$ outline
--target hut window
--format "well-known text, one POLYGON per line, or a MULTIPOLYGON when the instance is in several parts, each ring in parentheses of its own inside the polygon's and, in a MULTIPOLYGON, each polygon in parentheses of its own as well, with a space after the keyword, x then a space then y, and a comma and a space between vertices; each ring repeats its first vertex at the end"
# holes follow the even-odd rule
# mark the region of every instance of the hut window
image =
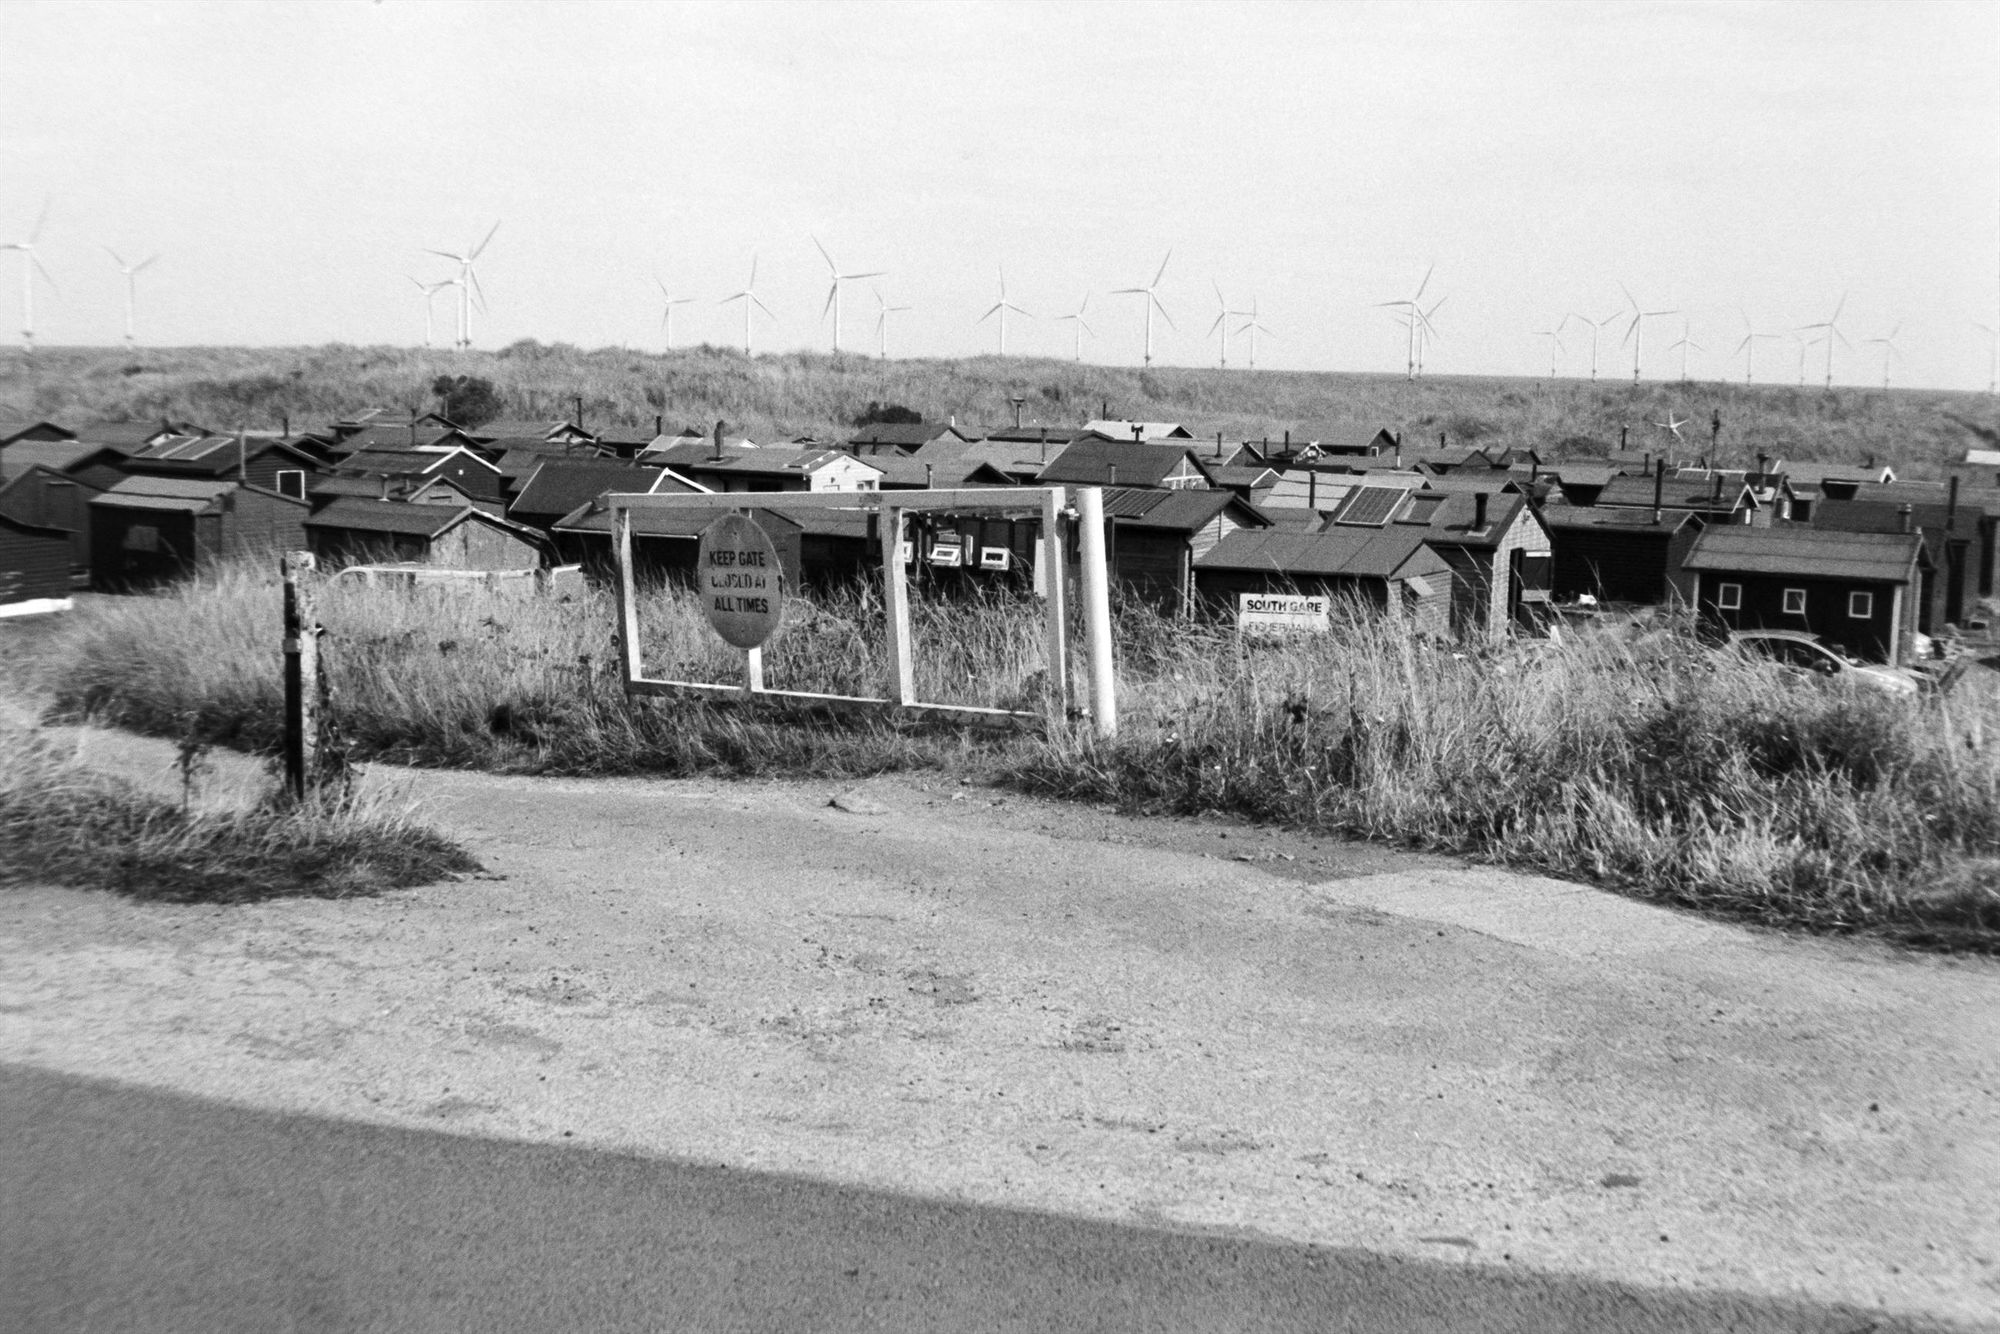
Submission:
POLYGON ((304 470, 280 470, 275 474, 276 488, 279 494, 297 499, 304 499, 306 494, 305 474, 304 470))
POLYGON ((126 529, 122 545, 123 550, 150 553, 156 553, 161 550, 160 535, 157 527, 145 524, 133 524, 126 529))
POLYGON ((1871 619, 1873 615, 1873 592, 1856 591, 1850 593, 1848 601, 1848 617, 1856 619, 1871 619))
POLYGON ((1783 590, 1783 614, 1790 616, 1804 616, 1806 612, 1806 590, 1798 588, 1788 588, 1783 590))
POLYGON ((1738 583, 1722 583, 1718 586, 1716 606, 1721 610, 1739 610, 1742 602, 1742 586, 1738 583))

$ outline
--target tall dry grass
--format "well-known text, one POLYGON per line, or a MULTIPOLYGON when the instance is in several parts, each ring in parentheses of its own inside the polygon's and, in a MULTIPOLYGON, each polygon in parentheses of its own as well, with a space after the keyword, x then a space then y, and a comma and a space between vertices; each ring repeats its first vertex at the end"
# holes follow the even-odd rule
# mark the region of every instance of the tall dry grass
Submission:
MULTIPOLYGON (((336 724, 356 756, 536 772, 854 774, 920 766, 964 769, 1038 792, 1162 812, 1215 812, 1536 867, 1707 910, 1831 930, 1863 928, 1981 948, 2000 948, 2000 756, 1983 739, 2000 733, 1989 696, 1905 700, 1832 688, 1710 652, 1685 630, 1472 648, 1423 641, 1360 609, 1349 609, 1333 635, 1265 643, 1124 608, 1117 623, 1121 731, 1108 743, 1066 720, 1012 731, 957 728, 865 713, 696 699, 627 701, 616 678, 609 599, 510 602, 354 588, 323 597, 336 724)), ((99 600, 41 649, 38 670, 60 708, 175 736, 195 718, 202 736, 258 750, 276 747, 279 712, 276 579, 239 565, 150 597, 99 600)), ((1034 708, 1044 677, 1037 603, 920 604, 921 684, 931 698, 1034 708)), ((869 695, 881 691, 879 604, 860 592, 803 609, 769 653, 769 685, 869 695)), ((645 606, 649 669, 731 681, 734 667, 685 599, 660 591, 645 606)))

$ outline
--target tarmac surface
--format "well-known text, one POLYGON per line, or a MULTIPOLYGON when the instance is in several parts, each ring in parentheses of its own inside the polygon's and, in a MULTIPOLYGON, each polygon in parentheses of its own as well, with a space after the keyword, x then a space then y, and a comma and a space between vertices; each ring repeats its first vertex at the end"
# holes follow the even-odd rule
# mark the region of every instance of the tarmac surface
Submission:
MULTIPOLYGON (((482 876, 370 900, 182 908, 46 888, 0 894, 0 1250, 7 1328, 900 1328, 1825 1329, 2000 1325, 2000 965, 1719 925, 1560 882, 1223 823, 1139 820, 921 778, 829 784, 535 780, 434 772, 388 775, 486 863, 482 876)), ((172 748, 99 735, 82 742, 94 760, 158 782, 172 748)))

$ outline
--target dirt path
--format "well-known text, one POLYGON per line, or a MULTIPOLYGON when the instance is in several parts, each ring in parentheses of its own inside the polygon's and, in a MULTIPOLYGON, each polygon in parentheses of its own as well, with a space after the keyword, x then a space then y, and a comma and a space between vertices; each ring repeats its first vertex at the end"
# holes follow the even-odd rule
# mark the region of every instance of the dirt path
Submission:
MULTIPOLYGON (((370 901, 211 909, 137 905, 100 894, 33 889, 0 895, 0 1053, 14 1063, 327 1116, 785 1171, 953 1199, 1046 1208, 1083 1217, 1229 1229, 1371 1250, 1663 1285, 1793 1296, 1982 1321, 2000 1308, 2000 966, 1718 926, 1558 882, 1220 824, 1139 821, 926 779, 871 782, 836 809, 830 785, 536 780, 418 772, 395 776, 487 864, 483 876, 370 901)), ((160 772, 170 748, 98 743, 98 762, 160 772)))

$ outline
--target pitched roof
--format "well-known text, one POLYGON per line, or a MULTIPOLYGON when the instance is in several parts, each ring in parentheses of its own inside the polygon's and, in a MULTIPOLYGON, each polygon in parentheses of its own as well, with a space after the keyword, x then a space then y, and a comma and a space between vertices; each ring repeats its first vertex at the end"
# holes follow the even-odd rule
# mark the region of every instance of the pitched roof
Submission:
POLYGON ((107 508, 160 510, 190 513, 201 513, 238 488, 238 482, 149 476, 135 476, 123 479, 108 490, 90 498, 90 504, 107 508))
MULTIPOLYGON (((698 538, 704 529, 716 519, 717 511, 697 508, 630 509, 632 532, 640 536, 698 538)), ((552 525, 552 531, 582 534, 609 534, 611 525, 611 510, 586 504, 552 525)), ((803 528, 803 524, 791 520, 806 511, 788 509, 783 513, 750 507, 753 518, 768 531, 775 525, 803 528)), ((851 511, 865 524, 867 515, 859 511, 851 511)))
POLYGON ((664 468, 636 466, 620 462, 550 459, 536 469, 509 508, 509 514, 564 515, 608 491, 646 492, 664 472, 664 468))
POLYGON ((1185 446, 1122 442, 1087 437, 1072 443, 1040 473, 1040 480, 1049 484, 1158 486, 1170 475, 1187 469, 1190 452, 1185 446))
POLYGON ((1192 440, 1192 434, 1183 426, 1178 423, 1116 419, 1100 419, 1087 422, 1084 429, 1114 441, 1131 442, 1137 427, 1140 441, 1192 440))
POLYGON ((98 445, 103 445, 130 451, 136 450, 146 445, 157 435, 178 433, 171 424, 158 419, 143 421, 102 422, 85 425, 76 432, 76 439, 98 445))
MULTIPOLYGON (((1665 508, 1709 510, 1733 510, 1745 504, 1754 507, 1756 503, 1739 475, 1733 484, 1725 477, 1717 499, 1715 475, 1701 474, 1695 477, 1668 476, 1659 481, 1661 506, 1665 508)), ((1654 505, 1655 477, 1643 475, 1620 474, 1609 479, 1598 494, 1596 504, 1651 509, 1654 505)))
POLYGON ((1196 557, 1193 564, 1199 569, 1261 570, 1290 575, 1346 576, 1384 579, 1439 572, 1449 568, 1445 561, 1426 546, 1422 530, 1391 527, 1384 529, 1362 528, 1334 528, 1314 533, 1239 530, 1226 534, 1212 549, 1196 557))
POLYGON ((867 462, 883 471, 880 486, 901 488, 954 487, 969 485, 1009 485, 1014 480, 1009 474, 984 459, 967 456, 933 458, 902 455, 875 455, 867 458, 867 462))
POLYGON ((1924 550, 1921 534, 1848 533, 1796 526, 1761 528, 1744 525, 1719 525, 1706 528, 1696 539, 1683 567, 1690 570, 1771 574, 1882 582, 1904 582, 1913 562, 1924 550))
POLYGON ((661 451, 649 452, 648 461, 662 461, 692 472, 715 472, 735 476, 774 476, 782 478, 804 477, 836 463, 850 463, 881 472, 881 460, 858 457, 835 449, 773 447, 725 452, 724 459, 671 457, 661 460, 661 451))
POLYGON ((309 527, 419 536, 434 539, 462 522, 477 522, 496 529, 531 544, 546 547, 547 539, 528 527, 467 506, 460 507, 393 500, 386 501, 341 496, 304 522, 309 527))
POLYGON ((351 454, 338 464, 340 471, 348 473, 377 473, 396 475, 426 473, 443 467, 455 458, 469 461, 497 475, 498 466, 469 450, 456 449, 442 452, 390 451, 364 451, 351 454))
POLYGON ((110 463, 122 462, 124 455, 110 446, 79 441, 54 441, 22 440, 0 447, 0 478, 10 477, 33 466, 47 467, 59 472, 67 472, 83 467, 101 455, 110 463))
POLYGON ((1696 521, 1693 512, 1685 510, 1664 512, 1659 522, 1655 524, 1650 509, 1552 504, 1542 508, 1541 517, 1545 527, 1551 530, 1574 530, 1622 531, 1669 535, 1696 521))
POLYGON ((898 447, 912 450, 941 437, 970 438, 949 424, 937 423, 874 423, 857 430, 845 443, 851 446, 861 445, 898 447))
POLYGON ((1390 528, 1404 527, 1425 533, 1429 541, 1461 547, 1495 547, 1527 505, 1526 498, 1514 490, 1489 491, 1414 492, 1390 521, 1390 528), (1473 527, 1478 501, 1483 494, 1487 500, 1487 524, 1482 530, 1473 527))

